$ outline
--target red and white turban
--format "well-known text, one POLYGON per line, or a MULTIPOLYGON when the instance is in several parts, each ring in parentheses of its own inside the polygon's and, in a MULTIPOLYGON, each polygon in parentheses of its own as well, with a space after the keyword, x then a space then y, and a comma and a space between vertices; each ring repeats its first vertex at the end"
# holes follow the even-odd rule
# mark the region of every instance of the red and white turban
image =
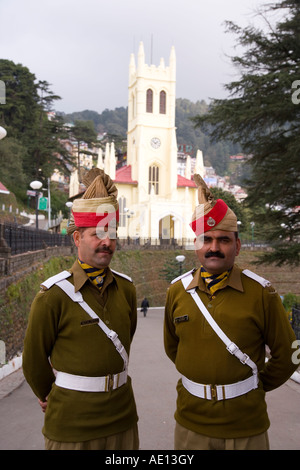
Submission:
POLYGON ((117 198, 117 190, 111 178, 100 169, 91 169, 84 177, 82 181, 87 188, 83 196, 74 200, 72 208, 72 213, 67 231, 71 235, 77 228, 86 227, 112 227, 117 228, 119 220, 119 210, 117 198))
POLYGON ((199 205, 195 208, 190 225, 196 236, 198 236, 206 232, 214 230, 232 231, 234 232, 238 231, 237 224, 237 218, 233 211, 232 211, 222 199, 215 200, 211 192, 204 181, 199 175, 195 174, 193 179, 198 187, 198 197, 199 205))

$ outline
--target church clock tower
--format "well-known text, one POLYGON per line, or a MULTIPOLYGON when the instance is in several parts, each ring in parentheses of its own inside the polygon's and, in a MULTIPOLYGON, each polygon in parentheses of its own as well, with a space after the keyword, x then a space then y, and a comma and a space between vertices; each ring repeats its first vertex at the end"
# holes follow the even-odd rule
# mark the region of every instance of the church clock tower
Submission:
POLYGON ((153 194, 163 199, 171 199, 177 188, 177 147, 175 123, 175 110, 176 62, 174 46, 171 50, 169 62, 169 66, 166 66, 162 58, 159 66, 145 64, 145 56, 143 43, 139 44, 138 61, 136 67, 134 55, 131 55, 129 69, 128 125, 127 148, 127 164, 131 165, 132 179, 138 181, 138 197, 139 203, 147 202, 153 194))

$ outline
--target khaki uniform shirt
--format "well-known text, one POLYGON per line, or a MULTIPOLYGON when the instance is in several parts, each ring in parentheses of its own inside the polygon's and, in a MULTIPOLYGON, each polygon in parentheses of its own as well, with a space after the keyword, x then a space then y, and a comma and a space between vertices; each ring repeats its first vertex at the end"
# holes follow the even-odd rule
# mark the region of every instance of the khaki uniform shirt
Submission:
MULTIPOLYGON (((180 379, 177 386, 178 396, 175 417, 179 424, 195 432, 217 438, 230 438, 247 437, 265 432, 270 427, 265 400, 265 392, 273 389, 284 383, 298 366, 292 363, 292 344, 295 340, 295 336, 290 326, 280 298, 272 287, 264 287, 259 283, 243 274, 238 267, 234 266, 224 287, 211 296, 200 274, 200 269, 193 273, 193 280, 187 288, 196 287, 196 291, 214 319, 229 338, 256 363, 259 371, 259 388, 239 397, 218 401, 202 399, 192 395, 184 388, 180 379), (265 360, 265 345, 269 346, 272 357, 266 364, 265 360)), ((203 384, 221 385, 233 383, 246 379, 252 375, 252 370, 227 351, 226 347, 205 319, 190 294, 185 291, 182 283, 179 279, 168 289, 165 311, 164 341, 166 353, 175 364, 178 371, 192 381, 203 384)))
MULTIPOLYGON (((138 420, 130 376, 126 384, 115 390, 107 392, 81 392, 57 387, 54 383, 55 378, 52 367, 56 370, 82 376, 104 376, 121 372, 124 366, 124 362, 112 343, 96 323, 86 323, 90 318, 78 303, 73 302, 58 286, 54 285, 50 289, 39 292, 32 305, 24 344, 23 367, 25 377, 35 394, 43 401, 48 395, 48 400, 43 431, 44 435, 50 439, 65 442, 74 442, 94 439, 125 431, 133 426, 138 420)), ((109 268, 101 292, 93 284, 76 260, 71 270, 72 276, 67 279, 75 285, 75 291, 80 291, 84 299, 110 329, 117 333, 121 342, 129 355, 131 342, 136 328, 137 316, 136 295, 135 288, 132 282, 112 272, 109 268)))

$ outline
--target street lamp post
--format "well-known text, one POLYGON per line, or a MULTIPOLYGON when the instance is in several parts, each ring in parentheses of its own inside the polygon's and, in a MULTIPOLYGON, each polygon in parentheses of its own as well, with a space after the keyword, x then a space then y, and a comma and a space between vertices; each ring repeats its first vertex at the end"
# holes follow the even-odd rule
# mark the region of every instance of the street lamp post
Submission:
POLYGON ((39 181, 36 181, 36 180, 30 183, 30 187, 34 190, 35 190, 36 204, 36 229, 38 229, 38 200, 39 202, 38 193, 39 195, 38 190, 41 189, 42 185, 43 184, 39 181))
POLYGON ((252 220, 252 222, 250 222, 252 235, 252 247, 254 247, 254 228, 255 224, 252 220))
POLYGON ((69 210, 68 213, 68 226, 69 226, 71 215, 71 209, 73 205, 74 204, 70 201, 68 201, 67 203, 66 201, 66 206, 67 206, 69 210))
POLYGON ((6 138, 7 133, 5 129, 4 128, 0 126, 0 140, 4 138, 5 136, 6 138))
POLYGON ((182 265, 185 259, 185 256, 183 255, 179 255, 177 256, 176 257, 176 261, 180 263, 179 264, 180 276, 182 273, 182 265))

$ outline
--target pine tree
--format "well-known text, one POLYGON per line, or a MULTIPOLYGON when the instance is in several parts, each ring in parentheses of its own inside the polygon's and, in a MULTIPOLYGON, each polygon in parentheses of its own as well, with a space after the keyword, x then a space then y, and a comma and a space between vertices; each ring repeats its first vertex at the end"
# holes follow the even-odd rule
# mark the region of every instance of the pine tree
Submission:
POLYGON ((7 131, 6 144, 1 143, 0 152, 6 147, 6 153, 9 147, 8 142, 11 138, 23 148, 22 162, 23 172, 28 185, 32 179, 41 178, 47 181, 55 168, 59 167, 61 171, 69 173, 68 165, 73 163, 72 157, 62 143, 63 138, 68 137, 61 117, 48 118, 48 112, 52 109, 54 101, 61 99, 50 90, 50 85, 45 81, 37 81, 35 75, 28 70, 28 68, 8 60, 0 59, 0 78, 6 85, 6 104, 0 107, 0 123, 7 131))
POLYGON ((227 23, 228 31, 239 36, 239 43, 244 49, 243 55, 233 57, 232 61, 241 73, 240 78, 226 85, 229 95, 228 99, 214 100, 208 113, 204 116, 197 116, 194 120, 195 125, 210 131, 214 140, 227 139, 239 143, 246 154, 250 155, 251 177, 247 186, 248 194, 247 203, 254 213, 256 225, 264 229, 265 239, 272 244, 274 250, 264 255, 262 261, 295 264, 300 264, 300 157, 300 102, 298 98, 300 85, 300 0, 286 0, 269 6, 265 11, 259 10, 267 26, 267 33, 252 26, 243 29, 232 23, 227 23), (271 23, 274 13, 281 17, 273 27, 271 23))

